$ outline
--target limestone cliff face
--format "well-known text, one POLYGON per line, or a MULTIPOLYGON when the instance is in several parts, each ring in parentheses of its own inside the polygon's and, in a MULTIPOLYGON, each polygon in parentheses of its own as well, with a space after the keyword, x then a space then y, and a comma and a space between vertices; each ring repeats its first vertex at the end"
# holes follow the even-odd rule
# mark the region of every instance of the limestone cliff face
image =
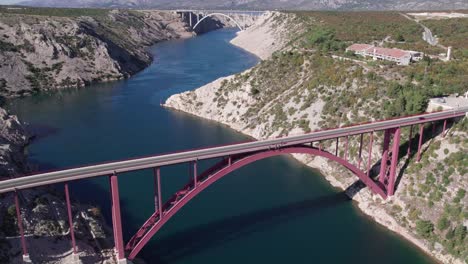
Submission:
POLYGON ((97 16, 63 17, 52 17, 17 14, 2 14, 0 24, 0 95, 7 96, 15 96, 27 94, 36 91, 57 89, 65 87, 79 87, 91 83, 125 78, 143 69, 152 62, 152 57, 147 48, 157 42, 174 38, 189 37, 193 35, 182 20, 175 14, 171 12, 147 11, 121 11, 113 10, 106 14, 97 16))
POLYGON ((11 176, 16 175, 24 170, 26 166, 26 159, 23 151, 29 141, 29 137, 15 115, 9 115, 7 111, 1 108, 0 109, 0 179, 4 179, 11 176))

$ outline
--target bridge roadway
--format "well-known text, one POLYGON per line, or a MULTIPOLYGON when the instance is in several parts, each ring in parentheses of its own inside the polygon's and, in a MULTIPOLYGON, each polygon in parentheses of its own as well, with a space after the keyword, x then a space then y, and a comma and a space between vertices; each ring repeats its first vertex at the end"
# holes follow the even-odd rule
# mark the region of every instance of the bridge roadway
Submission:
POLYGON ((107 176, 119 173, 164 166, 205 159, 224 157, 237 154, 271 149, 274 148, 291 146, 348 136, 358 135, 364 133, 383 130, 392 128, 401 127, 465 116, 468 112, 468 107, 460 107, 453 110, 418 115, 407 117, 369 123, 346 127, 314 132, 308 134, 236 144, 221 146, 154 156, 100 164, 58 171, 27 176, 6 180, 0 182, 0 193, 4 193, 24 189, 88 178, 102 176, 107 176))

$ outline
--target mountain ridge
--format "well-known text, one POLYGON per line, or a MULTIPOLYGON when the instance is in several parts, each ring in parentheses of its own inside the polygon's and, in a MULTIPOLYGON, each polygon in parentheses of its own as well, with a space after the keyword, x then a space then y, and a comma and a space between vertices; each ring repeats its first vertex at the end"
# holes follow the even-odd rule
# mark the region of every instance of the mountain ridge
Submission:
POLYGON ((468 1, 464 0, 458 0, 454 1, 448 0, 412 0, 408 1, 402 0, 366 0, 362 1, 352 0, 314 0, 310 1, 302 0, 195 0, 191 1, 187 0, 175 0, 171 1, 167 0, 77 0, 72 2, 57 0, 29 0, 18 3, 20 5, 46 7, 74 7, 78 8, 87 7, 110 8, 147 8, 170 9, 183 8, 206 9, 247 9, 270 10, 277 9, 288 10, 407 10, 468 9, 468 1))

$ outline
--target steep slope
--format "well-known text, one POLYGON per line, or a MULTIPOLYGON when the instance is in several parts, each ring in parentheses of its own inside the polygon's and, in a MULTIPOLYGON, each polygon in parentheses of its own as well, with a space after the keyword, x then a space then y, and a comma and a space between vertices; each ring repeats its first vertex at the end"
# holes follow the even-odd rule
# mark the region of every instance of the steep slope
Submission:
POLYGON ((174 38, 187 37, 192 36, 185 24, 176 14, 169 12, 147 11, 89 10, 77 10, 57 9, 43 13, 35 9, 19 10, 26 14, 13 14, 9 10, 0 8, 0 13, 4 12, 0 20, 0 91, 0 95, 7 96, 13 96, 22 95, 37 91, 56 89, 67 87, 79 87, 94 82, 114 80, 127 77, 143 69, 152 62, 152 57, 147 48, 156 42, 174 38))
MULTIPOLYGON (((217 80, 196 90, 172 96, 165 102, 166 106, 225 124, 236 130, 259 139, 306 133, 316 130, 417 113, 425 111, 428 97, 465 92, 468 61, 466 43, 458 41, 460 34, 464 34, 464 27, 444 35, 448 42, 455 44, 458 50, 455 61, 444 62, 427 58, 408 67, 398 66, 391 63, 370 61, 345 53, 344 48, 353 42, 376 43, 392 47, 416 47, 432 55, 439 54, 440 50, 429 45, 421 39, 422 29, 397 13, 329 13, 312 12, 302 13, 277 14, 261 25, 253 26, 232 42, 243 45, 253 52, 262 51, 264 43, 258 42, 246 44, 245 40, 257 41, 256 34, 266 34, 285 45, 266 45, 272 55, 253 68, 242 73, 217 80), (404 42, 391 40, 404 38, 404 42)), ((396 195, 387 201, 383 201, 361 186, 354 176, 336 164, 318 157, 299 155, 294 156, 310 166, 320 169, 331 184, 344 190, 359 203, 359 207, 378 222, 402 235, 445 263, 462 263, 467 260, 468 254, 466 229, 468 197, 464 193, 468 187, 467 174, 467 120, 451 128, 447 137, 442 138, 440 123, 432 134, 432 127, 427 127, 422 162, 416 163, 414 155, 416 132, 413 133, 413 154, 402 157, 400 178, 396 195), (451 168, 442 164, 450 164, 451 168)), ((379 156, 383 135, 377 132, 372 153, 373 175, 379 170, 379 156)), ((350 137, 349 157, 356 165, 359 161, 359 137, 350 137)), ((409 129, 403 129, 401 152, 406 154, 409 129)), ((322 146, 331 152, 335 151, 334 142, 322 142, 322 146)), ((438 28, 443 28, 452 22, 438 20, 438 28)), ((364 144, 362 157, 369 157, 364 144)), ((468 20, 457 20, 462 25, 468 24, 468 20)), ((365 135, 364 142, 369 142, 369 136, 365 135)))

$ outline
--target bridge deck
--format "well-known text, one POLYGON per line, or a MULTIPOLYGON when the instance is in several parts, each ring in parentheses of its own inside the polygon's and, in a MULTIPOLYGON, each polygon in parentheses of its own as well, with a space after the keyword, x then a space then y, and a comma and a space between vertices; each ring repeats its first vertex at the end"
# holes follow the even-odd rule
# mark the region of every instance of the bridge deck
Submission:
POLYGON ((273 148, 291 146, 348 136, 357 135, 370 132, 383 130, 391 128, 408 126, 457 117, 463 117, 468 111, 468 107, 461 107, 455 110, 425 114, 358 125, 315 132, 307 134, 287 137, 214 147, 175 153, 108 163, 58 171, 27 176, 6 180, 0 182, 0 193, 8 192, 51 184, 59 183, 99 176, 107 176, 112 174, 157 167, 199 160, 222 157, 255 151, 267 150, 273 148))

